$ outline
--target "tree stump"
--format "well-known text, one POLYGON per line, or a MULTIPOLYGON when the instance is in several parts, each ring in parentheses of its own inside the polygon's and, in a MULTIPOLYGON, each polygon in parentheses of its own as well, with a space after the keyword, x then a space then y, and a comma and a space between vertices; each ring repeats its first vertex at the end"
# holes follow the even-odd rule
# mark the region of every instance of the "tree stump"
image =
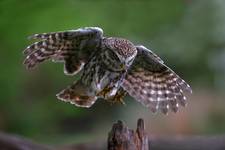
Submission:
POLYGON ((147 133, 145 131, 145 127, 143 119, 139 119, 137 123, 137 127, 136 131, 130 129, 121 121, 119 121, 113 125, 112 129, 109 133, 108 140, 108 150, 149 150, 148 139, 147 133))

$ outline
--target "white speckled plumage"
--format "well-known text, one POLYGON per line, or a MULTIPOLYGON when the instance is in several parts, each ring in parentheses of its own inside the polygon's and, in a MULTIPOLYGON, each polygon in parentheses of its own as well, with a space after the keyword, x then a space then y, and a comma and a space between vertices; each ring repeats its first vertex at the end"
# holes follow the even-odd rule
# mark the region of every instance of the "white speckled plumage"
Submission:
POLYGON ((33 68, 43 61, 51 59, 55 62, 64 62, 64 73, 67 75, 75 75, 81 71, 81 79, 60 92, 57 96, 60 99, 80 107, 89 107, 93 105, 98 98, 110 99, 118 101, 127 93, 155 113, 158 109, 165 114, 167 114, 169 109, 175 112, 177 112, 179 105, 184 106, 186 105, 186 97, 184 96, 184 92, 192 93, 190 86, 167 66, 164 63, 161 58, 145 47, 140 45, 136 46, 126 39, 113 37, 104 37, 102 28, 96 27, 86 27, 75 30, 37 34, 30 36, 29 39, 35 39, 39 41, 27 47, 24 51, 26 57, 24 63, 28 69, 33 68))

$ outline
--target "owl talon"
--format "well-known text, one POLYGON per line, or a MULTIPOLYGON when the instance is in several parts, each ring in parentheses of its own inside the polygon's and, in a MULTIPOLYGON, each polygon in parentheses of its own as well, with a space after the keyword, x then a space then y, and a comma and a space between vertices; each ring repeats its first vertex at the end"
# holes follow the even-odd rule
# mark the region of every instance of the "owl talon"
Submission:
POLYGON ((125 105, 125 103, 122 97, 120 98, 121 97, 117 97, 114 96, 114 97, 107 100, 112 104, 113 104, 117 103, 125 105))
POLYGON ((97 96, 103 96, 105 99, 106 97, 110 92, 112 89, 112 87, 105 87, 104 89, 97 94, 97 96))
POLYGON ((119 103, 125 105, 125 103, 123 99, 125 97, 126 93, 127 92, 121 91, 123 92, 118 91, 118 93, 112 97, 111 97, 107 100, 113 104, 115 103, 119 103))

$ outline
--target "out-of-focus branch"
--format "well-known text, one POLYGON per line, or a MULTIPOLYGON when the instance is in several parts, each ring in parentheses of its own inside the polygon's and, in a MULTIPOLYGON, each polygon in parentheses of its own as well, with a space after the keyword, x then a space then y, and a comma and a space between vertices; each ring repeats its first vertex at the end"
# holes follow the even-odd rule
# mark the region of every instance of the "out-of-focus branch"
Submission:
POLYGON ((9 135, 2 133, 0 133, 0 150, 53 150, 53 149, 47 146, 41 145, 42 144, 37 144, 29 140, 25 139, 24 138, 13 135, 9 135))
MULTIPOLYGON (((225 136, 212 136, 208 137, 204 136, 177 136, 179 137, 169 136, 157 137, 149 136, 149 150, 225 150, 225 136)), ((63 147, 59 150, 106 150, 107 148, 106 144, 104 142, 100 143, 86 143, 77 145, 72 145, 65 147, 63 147)), ((137 150, 135 149, 134 149, 132 150, 137 150)))

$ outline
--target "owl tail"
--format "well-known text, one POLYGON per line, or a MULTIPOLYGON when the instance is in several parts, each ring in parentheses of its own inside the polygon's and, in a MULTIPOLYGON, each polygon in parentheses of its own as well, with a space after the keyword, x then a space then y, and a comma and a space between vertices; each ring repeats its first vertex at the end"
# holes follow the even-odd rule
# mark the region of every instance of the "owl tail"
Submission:
POLYGON ((79 80, 78 82, 61 91, 61 92, 56 95, 58 99, 59 99, 66 102, 70 102, 70 103, 80 107, 84 107, 88 108, 92 106, 95 102, 97 98, 95 95, 89 92, 91 90, 86 86, 79 80))

